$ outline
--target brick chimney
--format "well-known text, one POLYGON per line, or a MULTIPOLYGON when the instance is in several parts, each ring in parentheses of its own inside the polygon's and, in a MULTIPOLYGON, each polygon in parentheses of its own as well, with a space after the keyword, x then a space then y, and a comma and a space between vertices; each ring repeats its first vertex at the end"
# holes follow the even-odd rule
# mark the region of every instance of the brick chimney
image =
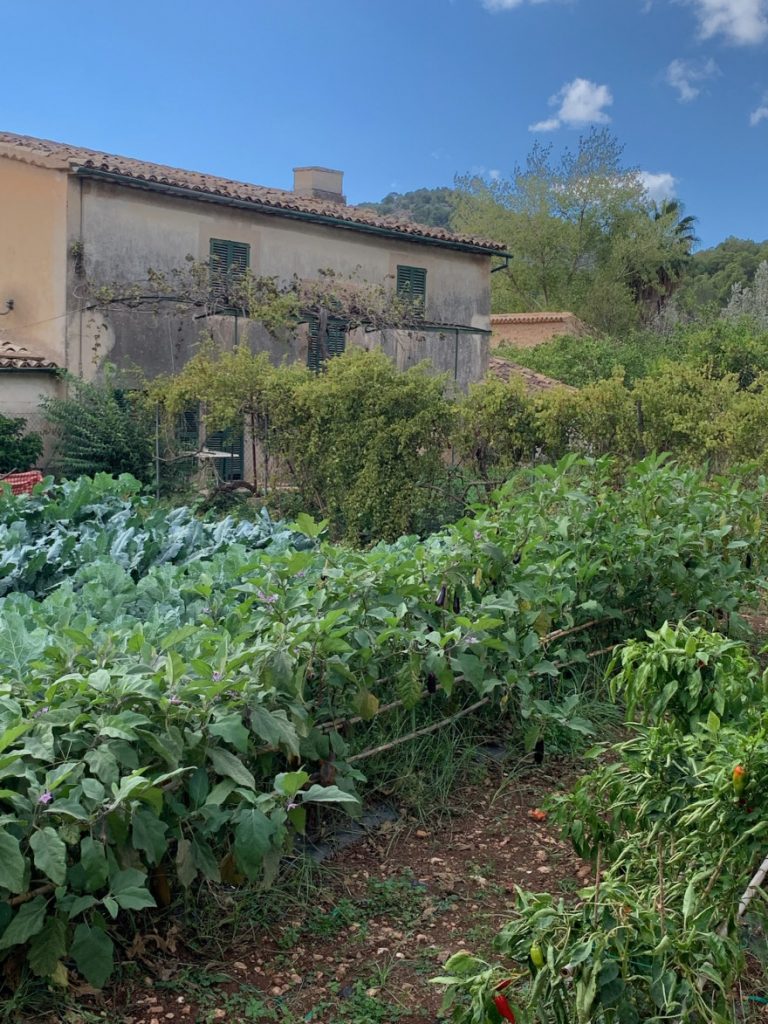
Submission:
POLYGON ((343 171, 312 166, 294 168, 294 193, 298 195, 337 203, 342 205, 346 205, 346 198, 343 194, 343 171))

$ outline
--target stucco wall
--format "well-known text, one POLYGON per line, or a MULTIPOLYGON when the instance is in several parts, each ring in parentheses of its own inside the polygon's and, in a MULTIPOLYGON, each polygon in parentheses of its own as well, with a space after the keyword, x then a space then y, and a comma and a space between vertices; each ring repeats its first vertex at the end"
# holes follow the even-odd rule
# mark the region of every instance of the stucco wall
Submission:
MULTIPOLYGON (((187 254, 198 260, 208 259, 210 238, 224 238, 249 244, 252 272, 289 281, 293 276, 314 279, 323 268, 362 282, 394 284, 398 263, 427 269, 426 319, 489 329, 490 297, 489 258, 405 242, 199 202, 169 197, 97 181, 72 179, 70 213, 71 241, 82 240, 86 275, 96 282, 136 282, 145 278, 149 267, 167 272, 183 265, 187 254)), ((231 342, 242 328, 231 317, 181 322, 177 316, 112 309, 106 319, 87 313, 70 317, 69 328, 72 352, 81 352, 76 369, 86 374, 105 357, 124 367, 135 362, 149 375, 177 370, 190 355, 204 330, 231 342)), ((306 347, 299 342, 286 346, 251 324, 248 335, 256 348, 268 350, 274 360, 306 356, 306 347)), ((434 339, 418 347, 435 355, 440 369, 445 369, 444 346, 434 339)), ((76 296, 77 278, 70 264, 70 293, 76 296)), ((420 361, 414 353, 406 362, 420 361)), ((453 342, 450 362, 453 369, 453 342)))
POLYGON ((8 315, 0 316, 0 341, 8 340, 63 366, 65 358, 66 268, 67 227, 66 220, 67 177, 65 172, 37 167, 0 156, 0 313, 4 311, 7 299, 12 299, 15 307, 8 315))
MULTIPOLYGON (((43 371, 10 371, 0 370, 0 413, 12 417, 22 417, 27 420, 27 430, 41 434, 45 446, 40 468, 45 468, 49 463, 54 442, 40 409, 40 397, 51 397, 59 393, 62 386, 56 375, 43 371)), ((17 467, 24 470, 31 467, 17 467)))
POLYGON ((390 330, 367 334, 363 331, 352 332, 348 342, 370 350, 380 349, 393 359, 398 369, 404 370, 423 361, 429 361, 436 373, 445 374, 463 390, 467 389, 470 383, 481 380, 487 373, 489 358, 489 335, 475 332, 448 330, 442 331, 433 330, 420 331, 390 330))
POLYGON ((500 323, 492 322, 492 332, 491 348, 506 346, 520 348, 530 348, 549 340, 555 336, 566 335, 578 336, 583 333, 581 324, 575 317, 565 321, 536 323, 500 323))

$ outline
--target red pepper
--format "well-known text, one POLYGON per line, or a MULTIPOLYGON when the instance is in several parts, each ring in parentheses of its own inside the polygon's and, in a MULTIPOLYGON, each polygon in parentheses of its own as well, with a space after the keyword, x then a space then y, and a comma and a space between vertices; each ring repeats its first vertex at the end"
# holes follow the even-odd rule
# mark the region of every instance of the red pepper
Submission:
POLYGON ((516 1020, 515 1016, 505 996, 501 994, 497 994, 493 998, 494 1005, 503 1019, 515 1024, 516 1020))

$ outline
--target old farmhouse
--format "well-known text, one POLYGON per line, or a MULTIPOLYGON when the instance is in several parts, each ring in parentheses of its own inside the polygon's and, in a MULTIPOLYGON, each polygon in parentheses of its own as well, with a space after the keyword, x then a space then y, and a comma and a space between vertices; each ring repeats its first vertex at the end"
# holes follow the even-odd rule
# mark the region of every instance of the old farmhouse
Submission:
MULTIPOLYGON (((138 367, 149 376, 179 368, 194 350, 203 330, 232 343, 244 327, 230 309, 204 318, 191 311, 181 324, 136 302, 96 309, 92 297, 99 284, 145 290, 152 271, 172 276, 190 260, 214 263, 223 272, 249 268, 255 275, 312 280, 328 273, 405 292, 421 304, 417 329, 346 332, 344 324, 325 325, 334 335, 323 351, 339 352, 346 344, 379 345, 403 368, 425 359, 463 386, 487 373, 490 331, 490 272, 499 244, 377 215, 371 210, 345 205, 341 172, 315 167, 295 168, 293 191, 253 185, 11 133, 0 133, 0 407, 6 414, 26 415, 39 397, 60 387, 57 367, 91 379, 106 360, 122 368, 138 367)), ((289 340, 272 337, 262 328, 249 324, 249 345, 268 350, 275 361, 301 359, 316 366, 318 325, 309 319, 289 340)))

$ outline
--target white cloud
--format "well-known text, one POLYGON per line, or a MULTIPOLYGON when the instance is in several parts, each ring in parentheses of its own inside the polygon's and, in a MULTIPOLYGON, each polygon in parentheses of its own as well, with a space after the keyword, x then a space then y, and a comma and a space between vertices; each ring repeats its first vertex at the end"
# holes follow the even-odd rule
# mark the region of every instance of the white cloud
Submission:
POLYGON ((498 181, 501 177, 501 171, 498 169, 490 169, 488 174, 490 181, 498 181))
POLYGON ((539 4, 549 2, 549 0, 482 0, 483 7, 490 12, 495 13, 510 10, 522 6, 525 2, 529 2, 533 4, 539 4))
POLYGON ((666 172, 656 173, 645 171, 640 171, 639 177, 644 188, 650 199, 655 201, 660 202, 666 199, 671 199, 675 196, 676 192, 677 179, 670 173, 666 172))
POLYGON ((755 128, 762 120, 768 120, 768 100, 767 100, 755 109, 750 116, 750 125, 755 128))
POLYGON ((747 45, 762 42, 768 35, 768 0, 686 0, 695 7, 699 23, 701 37, 708 38, 721 34, 731 42, 738 45, 747 45))
POLYGON ((713 59, 702 61, 689 61, 681 59, 675 59, 669 65, 666 72, 666 80, 669 85, 678 91, 680 102, 689 102, 697 98, 701 92, 700 84, 720 74, 720 69, 713 59))
POLYGON ((561 124, 559 118, 552 118, 535 123, 529 127, 529 130, 533 132, 546 132, 555 130, 559 128, 561 124))
POLYGON ((584 78, 577 78, 562 87, 560 91, 549 100, 550 106, 558 107, 557 116, 536 123, 528 127, 530 131, 539 132, 554 131, 562 125, 570 127, 583 127, 589 124, 602 124, 610 122, 610 118, 605 109, 613 103, 613 98, 608 85, 599 85, 584 78))

